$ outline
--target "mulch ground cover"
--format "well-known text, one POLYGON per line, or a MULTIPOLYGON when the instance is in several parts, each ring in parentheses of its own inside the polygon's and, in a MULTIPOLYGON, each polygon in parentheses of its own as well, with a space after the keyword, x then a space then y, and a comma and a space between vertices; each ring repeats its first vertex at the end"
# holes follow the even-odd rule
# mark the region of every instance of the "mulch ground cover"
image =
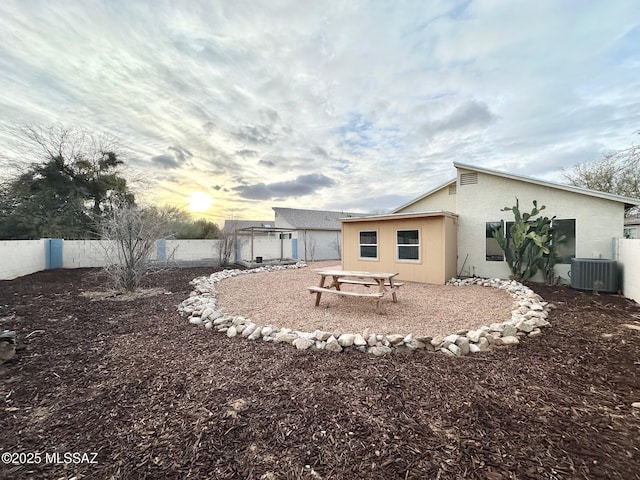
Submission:
POLYGON ((100 289, 101 281, 91 269, 47 271, 0 283, 0 329, 16 330, 19 350, 13 359, 0 366, 0 452, 19 461, 0 464, 0 478, 21 479, 397 479, 640 479, 640 411, 630 404, 640 401, 640 332, 623 326, 639 323, 640 307, 617 295, 580 293, 565 287, 531 287, 556 306, 541 337, 524 339, 519 346, 459 358, 421 351, 377 357, 356 352, 297 351, 290 345, 246 341, 194 327, 176 314, 176 307, 190 292, 189 280, 214 270, 190 268, 151 278, 147 287, 163 287, 167 291, 157 296, 121 300, 88 298, 81 293, 100 289))

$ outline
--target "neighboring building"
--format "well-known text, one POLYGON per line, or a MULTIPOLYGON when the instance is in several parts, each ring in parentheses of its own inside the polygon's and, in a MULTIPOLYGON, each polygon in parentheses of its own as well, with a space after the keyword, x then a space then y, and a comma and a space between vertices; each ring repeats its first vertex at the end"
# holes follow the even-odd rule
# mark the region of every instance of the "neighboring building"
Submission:
POLYGON ((293 258, 307 261, 330 260, 336 260, 341 258, 341 225, 339 219, 346 217, 358 217, 364 214, 333 211, 313 210, 273 207, 275 214, 275 224, 277 228, 291 230, 293 258))
POLYGON ((275 228, 275 222, 272 220, 229 220, 229 219, 224 222, 223 231, 235 231, 237 235, 251 235, 253 229, 254 234, 269 235, 271 229, 275 228))
MULTIPOLYGON (((377 246, 381 252, 393 249, 395 253, 395 263, 366 261, 369 271, 387 271, 391 268, 401 273, 399 279, 424 281, 425 270, 441 268, 441 259, 449 259, 450 251, 441 251, 438 256, 425 253, 424 262, 415 263, 412 269, 407 269, 400 256, 403 242, 409 241, 395 224, 399 214, 415 214, 421 217, 439 215, 446 218, 454 213, 457 217, 457 275, 508 278, 510 273, 501 251, 492 235, 492 227, 501 222, 513 222, 513 213, 501 209, 514 206, 517 198, 522 212, 530 212, 534 200, 547 207, 541 214, 554 218, 554 226, 567 236, 567 242, 561 247, 562 263, 556 266, 556 273, 567 281, 572 257, 613 259, 613 238, 623 236, 625 208, 640 205, 640 200, 531 178, 454 162, 457 172, 456 178, 394 210, 392 214, 366 224, 366 231, 381 230, 390 224, 397 235, 381 234, 377 246)), ((360 256, 365 242, 350 233, 345 235, 345 249, 344 269, 351 265, 365 265, 360 256)), ((449 248, 450 234, 437 234, 417 225, 420 248, 433 243, 433 248, 449 248)), ((345 219, 342 226, 350 229, 358 223, 345 219)), ((433 283, 445 283, 441 280, 433 283)))
POLYGON ((289 259, 292 257, 290 236, 291 234, 276 228, 274 220, 225 220, 223 228, 223 232, 228 232, 234 235, 234 238, 230 241, 234 242, 233 250, 235 261, 242 261, 253 262, 259 260, 289 259))
POLYGON ((635 239, 640 238, 640 216, 636 216, 634 217, 626 217, 624 224, 624 238, 635 239))

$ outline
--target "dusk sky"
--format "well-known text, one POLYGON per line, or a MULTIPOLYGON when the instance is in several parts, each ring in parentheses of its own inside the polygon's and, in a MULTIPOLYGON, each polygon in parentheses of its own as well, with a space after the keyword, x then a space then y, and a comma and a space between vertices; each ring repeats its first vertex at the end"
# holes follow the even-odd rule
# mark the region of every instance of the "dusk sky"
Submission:
MULTIPOLYGON (((639 0, 407 1, 265 1, 1 0, 0 7, 0 123, 7 125, 64 123, 114 135, 129 152, 126 173, 146 179, 144 191, 136 192, 139 200, 182 207, 220 224, 226 218, 273 219, 271 206, 368 212, 392 209, 454 177, 453 161, 561 182, 560 169, 602 157, 604 153, 638 144, 640 125, 640 4, 639 0)), ((0 135, 0 155, 11 139, 0 135)))

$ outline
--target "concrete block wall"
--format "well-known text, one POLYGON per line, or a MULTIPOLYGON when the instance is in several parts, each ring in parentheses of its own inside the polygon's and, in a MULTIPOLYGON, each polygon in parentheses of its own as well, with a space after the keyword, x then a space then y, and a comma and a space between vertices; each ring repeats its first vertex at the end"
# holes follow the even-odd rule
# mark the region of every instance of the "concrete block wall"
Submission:
POLYGON ((45 240, 5 240, 0 242, 0 280, 6 280, 33 273, 34 272, 44 270, 46 266, 45 249, 45 240))
MULTIPOLYGON (((38 240, 0 240, 0 280, 7 280, 46 269, 46 239, 38 240)), ((99 267, 106 266, 107 258, 105 251, 106 242, 99 240, 63 240, 62 245, 62 268, 76 268, 99 267)), ((166 259, 172 262, 202 262, 208 264, 216 264, 218 260, 217 251, 219 240, 166 240, 166 259), (175 256, 170 256, 173 251, 175 256)), ((151 254, 151 259, 155 260, 158 253, 155 249, 151 254)), ((165 261, 161 257, 158 261, 165 261)))
POLYGON ((166 240, 166 258, 177 262, 184 261, 200 261, 209 260, 218 262, 218 250, 219 240, 207 240, 201 239, 199 240, 166 240))
POLYGON ((106 253, 105 249, 107 242, 99 240, 64 240, 63 245, 63 268, 78 268, 101 267, 105 265, 106 261, 106 253))

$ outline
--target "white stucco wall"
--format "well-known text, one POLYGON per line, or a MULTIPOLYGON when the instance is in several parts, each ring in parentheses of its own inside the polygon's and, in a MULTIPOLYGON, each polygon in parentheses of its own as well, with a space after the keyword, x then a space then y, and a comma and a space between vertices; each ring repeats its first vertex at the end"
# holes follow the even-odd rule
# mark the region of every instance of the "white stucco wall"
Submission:
POLYGON ((640 303, 640 239, 630 239, 618 238, 616 241, 616 259, 622 270, 622 288, 624 296, 640 303))
POLYGON ((341 232, 329 230, 297 230, 288 222, 276 213, 275 220, 275 226, 279 228, 291 229, 291 234, 293 239, 297 239, 297 259, 311 261, 311 256, 315 261, 324 260, 332 260, 341 258, 341 232), (305 245, 309 251, 305 252, 305 245), (313 249, 313 256, 311 251, 313 249))
MULTIPOLYGON (((461 185, 458 180, 457 195, 457 212, 459 216, 458 249, 458 271, 464 274, 475 274, 479 276, 507 278, 510 272, 505 262, 487 262, 485 258, 485 224, 489 221, 513 221, 513 213, 500 211, 505 207, 513 207, 518 197, 521 212, 531 211, 533 199, 538 201, 538 206, 545 205, 542 215, 550 217, 555 216, 559 219, 576 219, 576 257, 587 258, 602 258, 611 259, 613 254, 613 238, 622 236, 624 221, 624 205, 621 203, 553 188, 478 172, 478 184, 461 185), (466 257, 466 265, 462 267, 466 257)), ((563 264, 556 267, 556 273, 565 279, 570 266, 563 264)), ((458 179, 462 173, 471 173, 467 170, 458 169, 458 179)))
POLYGON ((298 259, 309 261, 330 260, 337 260, 341 258, 341 231, 310 230, 296 232, 298 240, 298 259), (305 247, 307 249, 305 257, 305 247))

